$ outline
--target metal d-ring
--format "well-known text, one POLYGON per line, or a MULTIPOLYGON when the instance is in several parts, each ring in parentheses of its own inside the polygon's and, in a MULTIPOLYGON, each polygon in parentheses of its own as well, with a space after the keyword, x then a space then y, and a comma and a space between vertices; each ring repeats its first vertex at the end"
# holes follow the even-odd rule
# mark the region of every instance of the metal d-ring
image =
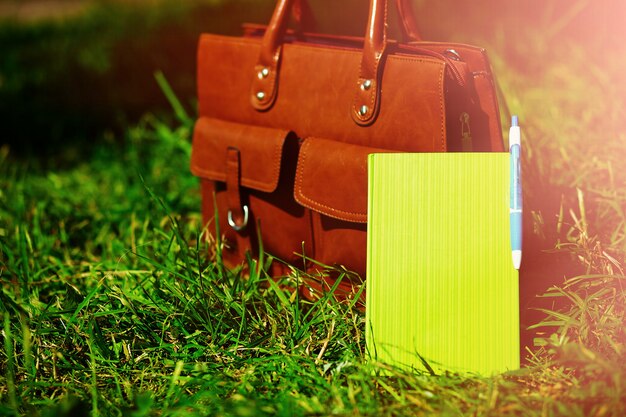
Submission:
POLYGON ((238 225, 234 220, 233 217, 232 212, 230 209, 228 212, 228 223, 231 227, 234 230, 238 232, 242 230, 247 226, 249 210, 247 205, 243 205, 242 208, 244 216, 242 224, 238 225))

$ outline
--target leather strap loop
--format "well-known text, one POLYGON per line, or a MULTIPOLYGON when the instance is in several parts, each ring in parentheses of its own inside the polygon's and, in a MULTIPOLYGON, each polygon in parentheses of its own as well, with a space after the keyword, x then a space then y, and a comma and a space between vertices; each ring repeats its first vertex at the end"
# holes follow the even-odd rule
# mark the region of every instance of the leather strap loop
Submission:
POLYGON ((277 93, 277 87, 278 71, 281 54, 281 48, 288 21, 289 12, 293 4, 293 0, 279 0, 273 14, 269 24, 264 34, 262 41, 260 54, 257 65, 255 65, 252 85, 251 90, 251 103, 254 108, 260 111, 268 110, 272 106, 275 101, 277 93))
POLYGON ((236 148, 230 146, 227 150, 226 161, 226 189, 228 209, 228 220, 234 230, 239 231, 245 228, 248 218, 248 213, 244 212, 242 205, 240 190, 240 151, 236 148))
POLYGON ((355 97, 352 104, 351 115, 354 121, 361 126, 367 126, 374 122, 376 116, 379 110, 380 82, 382 78, 382 67, 381 63, 387 44, 386 30, 387 22, 387 0, 371 0, 370 5, 370 10, 361 63, 360 75, 357 84, 355 97))

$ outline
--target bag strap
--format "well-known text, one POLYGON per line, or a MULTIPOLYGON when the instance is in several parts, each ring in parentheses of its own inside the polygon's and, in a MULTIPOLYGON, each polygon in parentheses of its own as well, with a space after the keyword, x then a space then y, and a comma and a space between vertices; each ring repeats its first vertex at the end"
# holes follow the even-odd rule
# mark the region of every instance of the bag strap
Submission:
POLYGON ((398 14, 398 16, 402 23, 401 27, 404 41, 408 42, 412 41, 415 42, 423 41, 415 16, 414 9, 410 0, 396 0, 396 7, 398 14))
MULTIPOLYGON (((387 45, 387 0, 370 0, 370 7, 362 54, 359 77, 356 81, 354 98, 350 111, 351 116, 358 125, 367 126, 374 122, 379 110, 380 98, 380 82, 382 75, 382 64, 387 45)), ((262 39, 259 57, 255 66, 251 92, 251 104, 257 111, 265 111, 271 108, 276 99, 277 93, 278 74, 282 52, 282 47, 290 13, 295 0, 278 0, 277 4, 269 24, 262 39)))
MULTIPOLYGON (((395 0, 397 15, 401 23, 400 27, 402 38, 405 43, 422 41, 423 39, 420 33, 416 19, 413 7, 410 0, 395 0)), ((313 16, 308 0, 295 0, 292 12, 292 16, 296 25, 301 32, 316 32, 316 22, 313 16)))

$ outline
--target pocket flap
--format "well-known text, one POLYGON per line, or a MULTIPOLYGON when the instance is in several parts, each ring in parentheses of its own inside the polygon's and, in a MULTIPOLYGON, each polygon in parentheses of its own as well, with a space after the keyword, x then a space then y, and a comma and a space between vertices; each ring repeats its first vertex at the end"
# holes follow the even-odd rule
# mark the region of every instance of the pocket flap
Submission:
POLYGON ((283 146, 289 131, 271 128, 247 125, 210 118, 202 117, 195 123, 191 159, 191 170, 194 175, 211 180, 226 182, 226 165, 228 148, 235 148, 239 150, 241 155, 240 166, 241 185, 250 188, 265 192, 272 192, 276 190, 279 179, 283 146))
POLYGON ((376 148, 366 147, 317 138, 306 138, 300 150, 297 168, 295 190, 295 198, 301 205, 333 218, 346 221, 362 223, 367 223, 367 183, 368 179, 367 166, 368 154, 386 152, 376 148))

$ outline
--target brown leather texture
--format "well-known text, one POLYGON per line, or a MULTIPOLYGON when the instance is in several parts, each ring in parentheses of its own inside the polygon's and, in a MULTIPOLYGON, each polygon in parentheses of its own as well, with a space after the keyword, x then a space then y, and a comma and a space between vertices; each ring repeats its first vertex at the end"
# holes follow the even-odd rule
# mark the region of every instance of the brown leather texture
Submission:
MULTIPOLYGON (((205 34, 201 36, 198 51, 198 81, 199 117, 194 132, 191 162, 191 171, 201 178, 204 220, 223 246, 223 259, 227 266, 242 264, 248 252, 255 257, 261 247, 270 254, 299 268, 316 268, 315 263, 304 261, 304 255, 327 265, 341 265, 365 278, 367 213, 367 156, 372 153, 399 152, 504 151, 493 76, 486 53, 482 48, 469 45, 415 41, 419 36, 412 17, 402 16, 410 10, 404 0, 397 0, 397 8, 411 42, 402 43, 386 38, 387 1, 371 0, 366 35, 363 39, 292 31, 287 29, 287 20, 293 13, 303 22, 309 9, 303 0, 279 0, 269 26, 246 25, 243 38, 205 34)), ((274 272, 283 273, 286 269, 279 263, 274 272)), ((325 286, 314 282, 311 287, 319 289, 325 286)))
POLYGON ((194 130, 193 149, 191 160, 191 172, 197 176, 226 183, 227 177, 227 158, 228 148, 238 149, 242 153, 240 182, 242 186, 270 193, 275 190, 278 184, 283 148, 286 138, 290 134, 288 130, 278 129, 233 123, 207 117, 201 117, 196 123, 194 130))
POLYGON ((368 154, 386 152, 386 150, 342 143, 326 139, 306 138, 300 148, 295 183, 295 199, 301 205, 329 217, 350 222, 367 223, 367 158, 368 154), (322 188, 320 184, 329 184, 322 188))

